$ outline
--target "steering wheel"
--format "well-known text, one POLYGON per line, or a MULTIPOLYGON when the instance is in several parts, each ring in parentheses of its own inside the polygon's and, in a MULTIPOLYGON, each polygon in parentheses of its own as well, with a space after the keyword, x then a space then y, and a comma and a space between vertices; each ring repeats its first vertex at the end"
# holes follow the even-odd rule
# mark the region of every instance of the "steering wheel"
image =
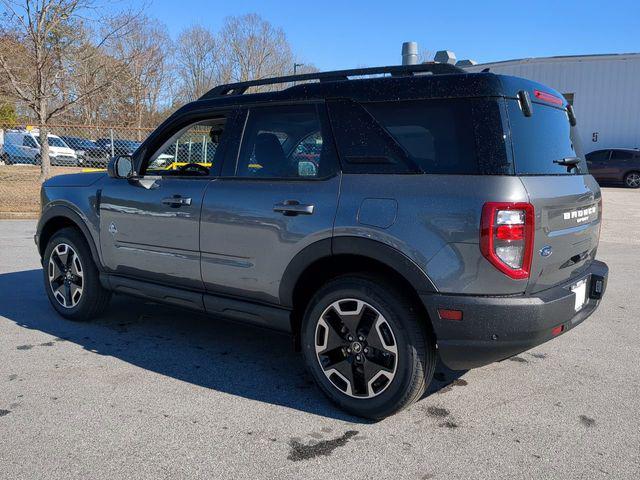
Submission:
POLYGON ((188 164, 178 167, 178 171, 183 172, 191 172, 196 173, 196 172, 203 175, 208 175, 209 173, 209 169, 197 163, 188 163, 188 164))

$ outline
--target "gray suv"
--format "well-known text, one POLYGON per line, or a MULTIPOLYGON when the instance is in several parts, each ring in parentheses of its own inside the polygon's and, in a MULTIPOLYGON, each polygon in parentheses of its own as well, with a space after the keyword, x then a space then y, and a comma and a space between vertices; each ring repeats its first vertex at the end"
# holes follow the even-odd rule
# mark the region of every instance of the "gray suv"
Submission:
POLYGON ((606 288, 608 267, 595 259, 601 225, 601 193, 574 138, 575 114, 559 92, 523 79, 486 73, 467 73, 450 65, 435 63, 404 67, 386 67, 299 75, 219 86, 172 114, 132 155, 113 158, 106 172, 57 176, 42 187, 42 212, 35 239, 42 258, 46 291, 55 310, 67 319, 84 320, 101 314, 113 291, 292 333, 313 378, 331 399, 350 413, 375 419, 387 416, 421 398, 432 379, 438 357, 450 369, 463 370, 505 359, 565 333, 594 313, 606 288))

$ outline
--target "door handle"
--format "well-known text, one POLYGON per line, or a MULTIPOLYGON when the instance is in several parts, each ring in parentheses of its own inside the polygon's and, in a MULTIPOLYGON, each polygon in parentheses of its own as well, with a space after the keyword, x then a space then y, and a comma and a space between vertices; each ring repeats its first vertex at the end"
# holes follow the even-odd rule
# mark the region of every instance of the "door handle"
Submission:
POLYGON ((288 200, 280 203, 276 203, 273 207, 273 211, 281 213, 286 216, 305 215, 309 215, 313 214, 315 205, 309 204, 302 204, 295 200, 288 200))
POLYGON ((183 197, 179 195, 174 195, 173 197, 169 197, 162 199, 162 204, 168 205, 174 207, 179 207, 183 205, 190 206, 193 200, 189 197, 183 197))

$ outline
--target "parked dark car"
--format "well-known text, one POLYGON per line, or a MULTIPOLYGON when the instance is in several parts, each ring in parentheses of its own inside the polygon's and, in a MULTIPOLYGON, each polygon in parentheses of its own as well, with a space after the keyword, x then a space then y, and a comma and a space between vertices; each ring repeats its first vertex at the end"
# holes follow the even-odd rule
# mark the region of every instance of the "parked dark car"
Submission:
POLYGON ((141 143, 136 141, 123 139, 113 139, 113 146, 110 138, 100 138, 96 140, 96 143, 99 147, 104 149, 109 152, 109 156, 132 155, 137 150, 141 143))
POLYGON ((78 165, 83 166, 99 168, 106 168, 110 155, 106 149, 100 147, 94 142, 86 138, 66 136, 61 136, 67 145, 74 150, 78 158, 78 165))
POLYGON ((408 406, 424 394, 433 377, 437 361, 456 371, 501 361, 572 330, 595 312, 606 289, 608 266, 596 259, 602 215, 601 192, 582 155, 573 110, 559 91, 524 79, 490 73, 469 73, 452 65, 434 63, 309 74, 219 86, 170 115, 131 157, 113 157, 106 171, 57 176, 42 184, 42 214, 35 235, 44 270, 44 288, 53 307, 64 318, 87 321, 106 309, 112 291, 152 300, 292 333, 309 371, 323 392, 348 412, 378 420, 408 406), (202 145, 197 157, 168 170, 173 145, 202 145), (281 91, 245 93, 251 86, 282 85, 281 91))
POLYGON ((594 176, 599 183, 604 184, 623 184, 629 188, 640 188, 640 149, 604 149, 593 151, 586 155, 589 172, 594 176))

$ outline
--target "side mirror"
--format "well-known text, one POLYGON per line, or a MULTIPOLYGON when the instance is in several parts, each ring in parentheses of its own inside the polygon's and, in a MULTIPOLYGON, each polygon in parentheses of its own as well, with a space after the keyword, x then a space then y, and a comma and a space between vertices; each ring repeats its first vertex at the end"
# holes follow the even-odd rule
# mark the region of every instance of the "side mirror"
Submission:
POLYGON ((135 174, 133 167, 133 162, 131 156, 125 155, 120 155, 112 158, 109 162, 107 168, 108 175, 113 178, 117 178, 124 179, 133 177, 135 174))

